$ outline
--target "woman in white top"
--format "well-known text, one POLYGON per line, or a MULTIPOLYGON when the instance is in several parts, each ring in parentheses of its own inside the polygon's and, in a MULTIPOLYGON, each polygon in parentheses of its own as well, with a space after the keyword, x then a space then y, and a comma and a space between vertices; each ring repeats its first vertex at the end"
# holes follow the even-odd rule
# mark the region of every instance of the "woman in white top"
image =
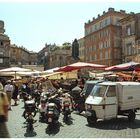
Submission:
POLYGON ((13 85, 12 85, 10 80, 8 80, 6 85, 4 87, 4 91, 7 95, 9 103, 9 108, 11 111, 11 102, 12 96, 14 89, 13 85))

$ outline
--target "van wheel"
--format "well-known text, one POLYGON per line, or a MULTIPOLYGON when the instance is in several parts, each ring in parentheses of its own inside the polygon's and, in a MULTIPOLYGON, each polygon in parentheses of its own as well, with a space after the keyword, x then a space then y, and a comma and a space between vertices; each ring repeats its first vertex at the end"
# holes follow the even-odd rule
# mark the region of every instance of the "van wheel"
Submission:
POLYGON ((91 117, 87 117, 87 119, 88 125, 92 125, 96 123, 97 120, 96 117, 90 116, 91 117))
POLYGON ((134 111, 130 111, 128 115, 128 119, 131 123, 132 122, 135 120, 136 115, 134 111))

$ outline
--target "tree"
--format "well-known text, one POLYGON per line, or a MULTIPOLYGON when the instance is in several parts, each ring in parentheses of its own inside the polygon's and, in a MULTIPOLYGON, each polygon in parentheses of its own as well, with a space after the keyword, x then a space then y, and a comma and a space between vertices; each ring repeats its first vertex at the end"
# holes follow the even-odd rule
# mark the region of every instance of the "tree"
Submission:
POLYGON ((63 44, 62 49, 69 50, 70 50, 71 46, 71 43, 67 42, 66 42, 62 44, 62 46, 63 44))

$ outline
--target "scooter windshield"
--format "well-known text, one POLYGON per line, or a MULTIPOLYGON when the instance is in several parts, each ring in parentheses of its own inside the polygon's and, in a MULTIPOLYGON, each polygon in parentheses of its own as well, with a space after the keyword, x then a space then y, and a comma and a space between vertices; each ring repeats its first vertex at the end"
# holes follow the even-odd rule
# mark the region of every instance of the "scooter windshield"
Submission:
POLYGON ((90 94, 91 96, 102 97, 103 97, 105 92, 107 88, 107 86, 101 85, 95 85, 93 89, 90 94))

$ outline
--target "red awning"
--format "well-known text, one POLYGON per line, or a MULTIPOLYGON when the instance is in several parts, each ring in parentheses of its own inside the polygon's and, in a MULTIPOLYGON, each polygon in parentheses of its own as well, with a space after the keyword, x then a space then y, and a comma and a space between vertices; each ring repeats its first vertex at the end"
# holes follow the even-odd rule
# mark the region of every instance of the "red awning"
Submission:
POLYGON ((77 70, 83 68, 91 68, 102 69, 106 67, 105 65, 102 65, 90 63, 80 62, 76 62, 78 63, 74 63, 66 66, 61 67, 57 70, 54 71, 57 72, 62 71, 69 72, 67 71, 77 70))
POLYGON ((120 70, 125 71, 129 71, 134 70, 134 66, 140 63, 134 62, 127 62, 129 63, 125 63, 117 65, 112 66, 105 68, 105 70, 112 71, 122 71, 120 70))
POLYGON ((138 65, 135 65, 134 70, 136 71, 140 71, 140 64, 136 64, 138 65))

